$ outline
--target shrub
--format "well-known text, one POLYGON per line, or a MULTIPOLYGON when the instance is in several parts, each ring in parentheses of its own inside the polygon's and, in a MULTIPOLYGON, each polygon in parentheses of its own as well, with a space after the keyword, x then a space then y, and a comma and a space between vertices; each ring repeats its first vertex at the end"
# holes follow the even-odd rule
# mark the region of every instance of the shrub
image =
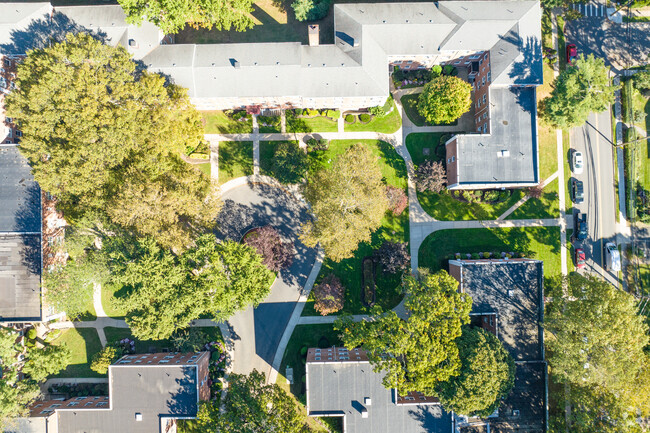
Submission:
POLYGON ((445 168, 442 162, 428 160, 419 166, 416 173, 416 183, 418 188, 423 191, 427 190, 438 193, 444 189, 447 181, 445 168))
POLYGON ((300 116, 303 115, 303 109, 299 108, 295 109, 293 111, 296 116, 300 116))
POLYGON ((643 92, 650 90, 650 71, 642 71, 634 74, 632 78, 634 87, 643 92))
POLYGON ((399 215, 405 210, 408 205, 408 198, 406 194, 403 189, 388 185, 386 188, 386 195, 388 200, 389 206, 389 210, 395 215, 399 215))
POLYGON ((453 122, 459 118, 470 109, 472 104, 471 97, 472 88, 470 84, 456 77, 446 76, 442 76, 425 85, 423 91, 419 97, 417 107, 418 113, 422 116, 429 122, 433 124, 447 124, 453 122))
POLYGON ((542 185, 537 185, 526 189, 526 194, 530 196, 532 198, 539 199, 542 197, 543 193, 543 187, 540 186, 542 185))
POLYGON ((371 118, 370 114, 364 113, 359 115, 359 118, 361 122, 366 123, 370 122, 371 118))
POLYGON ((393 76, 394 80, 398 81, 402 81, 405 77, 404 71, 403 71, 398 67, 400 66, 394 66, 393 71, 393 76))
POLYGON ((27 331, 26 336, 26 338, 30 340, 32 340, 36 339, 37 333, 37 332, 35 328, 31 328, 27 331))
POLYGON ((355 116, 351 114, 347 114, 344 119, 346 123, 354 123, 356 121, 356 117, 355 116))
POLYGON ((340 116, 340 111, 336 110, 327 110, 326 112, 326 116, 331 118, 336 119, 340 116))
POLYGON ((307 109, 306 111, 308 116, 312 116, 312 117, 321 115, 317 109, 307 109))
POLYGON ((385 116, 387 114, 383 107, 381 106, 376 106, 372 107, 368 108, 369 113, 376 117, 380 118, 385 116))
POLYGON ((245 237, 243 242, 252 247, 263 257, 263 262, 271 271, 276 272, 292 264, 295 250, 292 242, 283 242, 279 233, 272 226, 268 225, 249 232, 245 237))
POLYGON ((306 346, 302 346, 300 350, 300 355, 302 356, 306 356, 308 352, 308 347, 306 346))
POLYGON ((453 65, 444 65, 444 66, 442 71, 443 75, 451 75, 454 69, 455 69, 453 65))
POLYGON ((480 257, 478 253, 472 253, 471 255, 472 259, 480 259, 480 257))
POLYGON ((397 273, 397 272, 408 268, 410 261, 410 256, 407 243, 403 243, 397 242, 397 243, 386 241, 381 246, 376 252, 375 254, 384 271, 391 273, 397 273))
POLYGON ((95 354, 90 365, 90 369, 100 374, 106 374, 110 365, 118 358, 118 353, 116 348, 112 346, 107 346, 99 352, 95 354))
POLYGON ((318 347, 322 349, 330 347, 330 342, 328 338, 324 336, 320 338, 318 343, 318 347))
POLYGON ((329 274, 317 285, 314 288, 314 298, 315 302, 314 307, 321 315, 325 315, 336 312, 342 309, 344 304, 344 297, 345 289, 342 285, 341 281, 333 274, 329 274))
POLYGON ((499 198, 499 191, 497 190, 488 190, 483 193, 483 197, 484 201, 488 201, 490 202, 497 201, 499 198))
POLYGON ((434 79, 438 77, 442 74, 442 66, 438 65, 434 65, 431 71, 431 78, 434 79))
POLYGON ((325 139, 316 139, 312 137, 308 139, 306 143, 308 147, 309 151, 314 151, 318 150, 323 151, 328 149, 329 144, 329 140, 325 139))
POLYGON ((309 159, 305 152, 301 149, 297 143, 291 142, 284 142, 279 144, 274 154, 271 170, 273 176, 277 178, 282 183, 287 183, 291 184, 300 182, 304 176, 309 166, 309 159))
POLYGON ((291 5, 292 8, 298 21, 317 20, 324 18, 327 14, 329 10, 330 0, 295 0, 291 5))

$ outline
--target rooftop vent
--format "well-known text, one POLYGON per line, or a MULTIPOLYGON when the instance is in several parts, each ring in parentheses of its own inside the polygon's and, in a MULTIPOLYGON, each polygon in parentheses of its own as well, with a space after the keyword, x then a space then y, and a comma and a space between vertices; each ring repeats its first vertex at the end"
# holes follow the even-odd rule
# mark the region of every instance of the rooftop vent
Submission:
POLYGON ((364 404, 367 406, 371 406, 372 402, 370 397, 365 397, 364 400, 364 404))
POLYGON ((498 152, 497 155, 498 158, 506 158, 510 156, 510 152, 507 150, 502 150, 498 152))
POLYGON ((513 297, 514 295, 514 290, 508 290, 508 295, 509 297, 513 297))
POLYGON ((233 58, 230 58, 229 60, 232 66, 237 69, 240 69, 241 65, 240 66, 240 62, 233 58))
POLYGON ((136 48, 138 48, 138 45, 135 39, 129 39, 128 43, 129 45, 129 47, 136 48))
POLYGON ((368 418, 369 415, 368 410, 367 408, 363 407, 361 411, 362 417, 363 418, 368 418))
POLYGON ((142 414, 140 413, 135 413, 135 420, 138 421, 142 421, 142 414))

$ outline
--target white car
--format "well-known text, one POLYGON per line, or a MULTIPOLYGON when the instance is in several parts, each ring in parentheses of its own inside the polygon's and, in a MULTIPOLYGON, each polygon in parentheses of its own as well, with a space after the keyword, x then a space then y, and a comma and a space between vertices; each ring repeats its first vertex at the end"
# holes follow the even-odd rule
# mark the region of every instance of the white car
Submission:
POLYGON ((573 165, 573 172, 576 174, 582 174, 583 172, 583 168, 584 162, 582 153, 576 150, 573 154, 572 167, 573 165))
POLYGON ((616 246, 613 242, 609 242, 605 244, 606 265, 607 269, 613 272, 619 272, 621 269, 621 265, 620 254, 616 246))

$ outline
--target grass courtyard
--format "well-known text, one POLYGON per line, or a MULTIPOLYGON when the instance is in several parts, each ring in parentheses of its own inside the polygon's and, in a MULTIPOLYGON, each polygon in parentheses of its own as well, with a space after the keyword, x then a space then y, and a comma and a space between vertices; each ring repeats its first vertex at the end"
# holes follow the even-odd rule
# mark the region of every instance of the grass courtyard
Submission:
POLYGON ((219 143, 218 148, 218 153, 219 157, 218 162, 219 169, 218 174, 219 183, 224 183, 231 179, 246 176, 253 175, 253 145, 252 141, 224 141, 219 143))
MULTIPOLYGON (((361 314, 369 310, 362 304, 362 262, 365 257, 372 256, 374 250, 387 240, 395 242, 409 242, 409 232, 408 209, 400 215, 396 216, 389 212, 383 218, 381 227, 374 232, 370 242, 360 244, 353 257, 337 262, 325 258, 317 282, 327 275, 332 273, 340 279, 346 289, 344 307, 341 313, 361 314)), ((322 165, 329 165, 336 156, 342 154, 347 148, 356 143, 361 143, 370 147, 375 155, 379 157, 379 163, 386 183, 406 190, 406 167, 404 162, 391 145, 382 141, 372 140, 333 140, 324 156, 320 160, 322 165)), ((399 303, 402 297, 400 286, 400 276, 396 274, 386 274, 377 267, 376 278, 376 303, 384 308, 392 308, 399 303)), ((313 309, 313 299, 309 298, 302 315, 320 315, 313 309)))
POLYGON ((252 133, 253 129, 251 120, 241 122, 230 118, 222 111, 205 111, 201 112, 205 128, 205 133, 210 134, 241 133, 252 133))
POLYGON ((447 260, 456 253, 503 252, 517 252, 531 253, 526 256, 544 261, 544 276, 549 277, 561 274, 560 247, 560 227, 535 227, 531 228, 472 229, 443 230, 432 233, 423 242, 419 251, 419 266, 435 272, 442 269, 447 270, 447 260))
POLYGON ((54 345, 65 345, 72 352, 71 361, 67 368, 51 378, 82 378, 103 377, 90 369, 90 364, 94 355, 99 352, 102 348, 97 331, 93 328, 72 328, 63 330, 61 334, 51 343, 54 345))
POLYGON ((397 131, 401 126, 402 119, 392 98, 389 98, 387 102, 390 106, 384 106, 387 112, 391 108, 393 109, 389 113, 382 117, 374 117, 367 123, 363 123, 357 118, 357 122, 350 124, 345 124, 344 128, 345 132, 364 131, 370 131, 389 134, 397 131))

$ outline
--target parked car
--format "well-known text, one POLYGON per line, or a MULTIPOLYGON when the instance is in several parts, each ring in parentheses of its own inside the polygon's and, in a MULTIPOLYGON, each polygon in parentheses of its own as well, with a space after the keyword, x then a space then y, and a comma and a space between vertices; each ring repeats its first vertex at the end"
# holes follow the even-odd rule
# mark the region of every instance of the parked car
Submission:
POLYGON ((566 49, 566 54, 567 64, 572 64, 572 62, 576 59, 578 54, 576 45, 574 44, 567 44, 566 49))
POLYGON ((585 267, 586 263, 586 257, 585 252, 582 248, 579 248, 575 249, 575 261, 576 265, 575 265, 577 269, 581 269, 585 267))
POLYGON ((572 181, 572 189, 571 187, 573 201, 577 204, 582 203, 584 200, 584 187, 583 182, 573 178, 572 181))
POLYGON ((588 238, 587 214, 578 212, 575 215, 575 229, 574 227, 575 232, 574 236, 579 240, 584 240, 588 238))
POLYGON ((574 151, 573 153, 572 160, 572 164, 573 172, 576 174, 581 174, 583 173, 584 163, 583 155, 582 153, 578 151, 574 151))
POLYGON ((605 251, 606 265, 607 269, 613 272, 617 272, 621 270, 620 254, 615 243, 611 242, 605 243, 605 251))

